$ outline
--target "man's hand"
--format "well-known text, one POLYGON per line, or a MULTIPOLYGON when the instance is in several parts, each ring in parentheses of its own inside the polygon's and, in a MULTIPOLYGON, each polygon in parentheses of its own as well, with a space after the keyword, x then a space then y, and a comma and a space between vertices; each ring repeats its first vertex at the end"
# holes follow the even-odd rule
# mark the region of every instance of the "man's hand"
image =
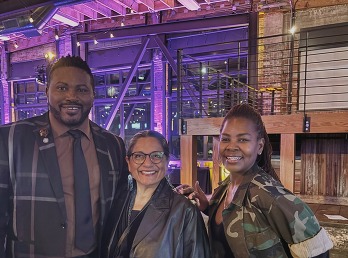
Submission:
POLYGON ((197 180, 194 187, 184 184, 177 187, 176 186, 176 191, 181 194, 185 195, 188 199, 193 200, 197 203, 196 204, 200 211, 203 211, 208 207, 209 203, 209 202, 205 194, 201 188, 200 189, 199 183, 197 180))

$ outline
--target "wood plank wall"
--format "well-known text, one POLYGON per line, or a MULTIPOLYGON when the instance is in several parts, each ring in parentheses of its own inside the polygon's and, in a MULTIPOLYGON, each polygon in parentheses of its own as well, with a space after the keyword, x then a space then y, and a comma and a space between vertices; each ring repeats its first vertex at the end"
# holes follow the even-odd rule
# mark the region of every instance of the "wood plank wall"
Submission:
MULTIPOLYGON (((348 111, 335 112, 311 113, 307 115, 311 118, 310 132, 303 133, 303 114, 262 116, 266 129, 269 134, 281 134, 281 140, 280 146, 281 150, 279 169, 279 174, 282 179, 285 186, 293 191, 311 195, 348 196, 348 144, 347 140, 348 130, 348 111), (295 171, 295 155, 296 143, 295 139, 296 135, 300 135, 304 140, 301 145, 301 172, 295 171), (328 137, 337 137, 340 133, 340 139, 332 140, 327 140, 328 137), (321 138, 311 136, 316 135, 321 135, 321 138)), ((184 183, 193 184, 197 171, 193 164, 197 159, 197 148, 184 146, 185 144, 194 144, 196 136, 200 135, 209 136, 214 136, 213 169, 213 188, 215 188, 219 179, 219 167, 216 163, 217 159, 216 146, 218 142, 216 136, 219 135, 220 126, 223 118, 198 118, 194 119, 187 119, 187 132, 181 140, 181 157, 181 176, 184 180, 180 183, 184 183)))
POLYGON ((320 135, 312 135, 303 138, 301 146, 301 184, 300 193, 308 195, 321 195, 339 197, 344 197, 348 196, 347 185, 348 177, 347 173, 348 165, 348 143, 347 134, 322 134, 320 135))

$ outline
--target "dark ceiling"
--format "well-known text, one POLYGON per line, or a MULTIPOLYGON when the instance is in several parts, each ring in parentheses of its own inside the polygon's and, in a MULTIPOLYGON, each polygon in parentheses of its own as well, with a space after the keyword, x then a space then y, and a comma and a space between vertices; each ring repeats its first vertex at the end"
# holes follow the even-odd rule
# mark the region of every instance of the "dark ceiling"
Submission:
MULTIPOLYGON (((187 0, 57 0, 53 1, 43 0, 0 0, 0 43, 6 41, 23 40, 39 36, 52 31, 61 31, 72 30, 80 32, 86 30, 86 26, 81 26, 88 24, 90 30, 107 28, 126 25, 126 26, 139 25, 139 20, 142 20, 142 25, 147 25, 155 23, 163 23, 187 19, 194 19, 212 16, 224 16, 233 14, 263 11, 289 11, 294 3, 303 8, 311 8, 309 1, 302 0, 187 0), (96 23, 101 24, 94 28, 90 25, 96 23), (158 16, 164 17, 163 13, 168 18, 161 20, 158 16), (157 17, 157 21, 153 21, 153 17, 157 17), (33 18, 32 22, 29 18, 33 18)), ((312 5, 318 1, 310 1, 312 5)), ((323 6, 324 1, 319 1, 323 6)))

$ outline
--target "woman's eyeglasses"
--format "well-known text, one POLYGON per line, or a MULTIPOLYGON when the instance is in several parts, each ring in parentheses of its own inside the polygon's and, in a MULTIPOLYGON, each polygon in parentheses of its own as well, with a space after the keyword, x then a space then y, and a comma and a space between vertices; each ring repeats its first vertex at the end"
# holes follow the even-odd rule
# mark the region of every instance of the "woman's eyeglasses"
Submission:
POLYGON ((132 157, 132 158, 136 164, 140 164, 139 165, 144 163, 146 159, 146 156, 150 156, 149 157, 152 163, 157 164, 161 162, 163 158, 164 154, 164 152, 160 151, 155 151, 148 154, 146 154, 142 152, 134 152, 128 156, 132 157))

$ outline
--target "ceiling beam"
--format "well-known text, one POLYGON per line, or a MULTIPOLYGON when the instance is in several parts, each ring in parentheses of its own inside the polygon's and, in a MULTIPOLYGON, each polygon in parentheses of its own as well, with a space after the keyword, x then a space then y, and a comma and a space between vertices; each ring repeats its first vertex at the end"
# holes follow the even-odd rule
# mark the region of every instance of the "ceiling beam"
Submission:
POLYGON ((115 12, 123 16, 126 15, 126 8, 123 6, 111 0, 96 0, 96 2, 103 6, 107 8, 109 8, 115 12))
POLYGON ((100 4, 95 2, 89 2, 91 3, 86 3, 86 7, 87 6, 98 13, 106 17, 111 17, 112 15, 111 10, 103 5, 100 4))
POLYGON ((129 8, 133 8, 131 9, 136 10, 138 8, 138 4, 136 0, 114 0, 115 2, 120 4, 126 8, 128 7, 129 8))
POLYGON ((84 5, 74 5, 76 6, 68 7, 64 7, 63 12, 66 12, 68 8, 76 11, 80 13, 82 15, 90 19, 97 19, 97 13, 90 8, 89 8, 84 5))
POLYGON ((55 20, 60 22, 61 23, 68 25, 72 27, 74 27, 78 26, 80 19, 76 19, 73 17, 72 17, 66 13, 56 13, 52 18, 55 20))
MULTIPOLYGON (((66 7, 63 7, 59 8, 56 14, 62 16, 75 22, 78 23, 83 20, 83 18, 81 12, 78 11, 73 8, 66 7)), ((55 16, 53 16, 53 19, 55 19, 55 16)))
MULTIPOLYGON (((142 26, 116 28, 109 31, 111 32, 118 37, 122 37, 127 38, 143 36, 159 34, 185 32, 198 31, 210 29, 218 29, 238 27, 247 26, 249 21, 249 14, 240 14, 242 15, 223 16, 211 18, 206 18, 194 20, 173 22, 142 26)), ((111 40, 108 34, 103 33, 97 32, 90 32, 82 33, 77 35, 77 39, 80 43, 85 42, 90 42, 95 38, 98 40, 111 40)))
POLYGON ((139 0, 139 2, 143 4, 150 9, 148 10, 150 11, 154 11, 155 9, 155 4, 154 2, 156 1, 150 0, 139 0))
MULTIPOLYGON (((161 0, 159 1, 168 7, 173 8, 175 7, 175 1, 173 0, 161 0)), ((156 6, 156 3, 155 4, 156 6)))

